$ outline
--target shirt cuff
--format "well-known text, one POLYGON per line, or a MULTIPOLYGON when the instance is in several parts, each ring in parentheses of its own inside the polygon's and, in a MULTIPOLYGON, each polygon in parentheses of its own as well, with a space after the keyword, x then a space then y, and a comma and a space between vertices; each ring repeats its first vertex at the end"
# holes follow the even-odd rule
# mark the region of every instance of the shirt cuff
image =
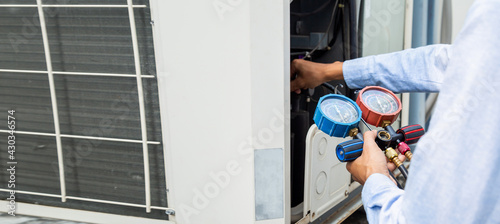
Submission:
POLYGON ((372 77, 373 71, 372 72, 373 64, 373 56, 368 56, 370 57, 366 57, 345 61, 342 66, 343 76, 345 81, 347 85, 350 89, 360 89, 366 86, 374 85, 375 81, 372 77))
POLYGON ((367 205, 370 204, 370 200, 375 198, 381 192, 385 190, 393 188, 398 189, 399 189, 390 178, 382 174, 378 173, 375 173, 369 176, 369 177, 366 181, 363 187, 362 192, 362 198, 363 204, 367 205))

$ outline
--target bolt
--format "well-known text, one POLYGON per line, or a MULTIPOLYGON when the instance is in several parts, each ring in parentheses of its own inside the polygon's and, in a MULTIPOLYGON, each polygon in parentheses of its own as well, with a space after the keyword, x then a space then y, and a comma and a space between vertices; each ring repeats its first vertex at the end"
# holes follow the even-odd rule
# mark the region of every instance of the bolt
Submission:
POLYGON ((175 215, 175 210, 171 209, 167 209, 165 212, 165 214, 170 215, 175 215))

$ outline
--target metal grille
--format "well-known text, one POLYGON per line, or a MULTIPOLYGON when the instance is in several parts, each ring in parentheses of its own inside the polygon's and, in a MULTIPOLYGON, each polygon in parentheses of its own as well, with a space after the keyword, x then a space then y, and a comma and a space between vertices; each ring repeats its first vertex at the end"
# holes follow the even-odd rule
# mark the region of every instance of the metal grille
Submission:
MULTIPOLYGON (((148 213, 153 209, 166 211, 166 182, 161 137, 157 86, 155 73, 154 52, 148 2, 144 0, 74 0, 4 0, 0 5, 0 111, 16 110, 18 144, 16 152, 18 165, 16 194, 56 198, 64 202, 73 200, 122 206, 145 208, 148 213)), ((6 152, 7 128, 0 128, 0 150, 6 152)), ((0 175, 3 183, 9 177, 3 168, 0 175)), ((6 163, 7 153, 1 153, 0 158, 2 164, 6 163)), ((105 207, 93 206, 94 210, 108 212, 105 207)), ((0 192, 8 192, 7 186, 0 186, 0 192)), ((25 201, 34 202, 30 196, 25 201)), ((43 198, 34 201, 43 203, 43 198)))

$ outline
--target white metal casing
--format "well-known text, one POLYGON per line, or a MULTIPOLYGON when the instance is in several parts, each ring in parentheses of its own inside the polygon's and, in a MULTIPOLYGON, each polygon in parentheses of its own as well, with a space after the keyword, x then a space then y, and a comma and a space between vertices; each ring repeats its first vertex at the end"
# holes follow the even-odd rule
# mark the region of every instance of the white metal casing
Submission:
POLYGON ((170 219, 178 223, 255 223, 254 180, 253 166, 254 150, 278 148, 283 149, 284 173, 283 199, 285 199, 282 218, 261 221, 256 223, 287 223, 289 215, 289 117, 289 1, 268 1, 264 0, 248 1, 223 0, 207 1, 171 1, 151 0, 151 6, 159 85, 164 149, 165 149, 169 207, 174 208, 176 212, 170 219), (222 176, 230 178, 227 182, 222 176))

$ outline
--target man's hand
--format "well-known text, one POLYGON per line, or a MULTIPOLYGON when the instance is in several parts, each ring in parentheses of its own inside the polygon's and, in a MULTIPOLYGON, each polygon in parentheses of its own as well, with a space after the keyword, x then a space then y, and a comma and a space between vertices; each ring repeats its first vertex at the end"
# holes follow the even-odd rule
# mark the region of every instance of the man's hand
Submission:
POLYGON ((376 130, 372 131, 368 131, 364 133, 364 139, 363 150, 362 155, 352 162, 347 162, 347 169, 352 175, 353 179, 361 184, 365 183, 369 176, 375 173, 380 173, 390 177, 388 169, 387 162, 386 158, 383 152, 378 146, 375 142, 377 131, 376 130))
POLYGON ((290 84, 290 90, 293 92, 300 93, 301 89, 310 88, 314 88, 320 85, 325 82, 333 80, 343 80, 342 69, 342 62, 337 62, 330 64, 325 64, 312 62, 301 59, 297 59, 292 61, 290 70, 291 74, 291 79, 293 79, 290 84))

